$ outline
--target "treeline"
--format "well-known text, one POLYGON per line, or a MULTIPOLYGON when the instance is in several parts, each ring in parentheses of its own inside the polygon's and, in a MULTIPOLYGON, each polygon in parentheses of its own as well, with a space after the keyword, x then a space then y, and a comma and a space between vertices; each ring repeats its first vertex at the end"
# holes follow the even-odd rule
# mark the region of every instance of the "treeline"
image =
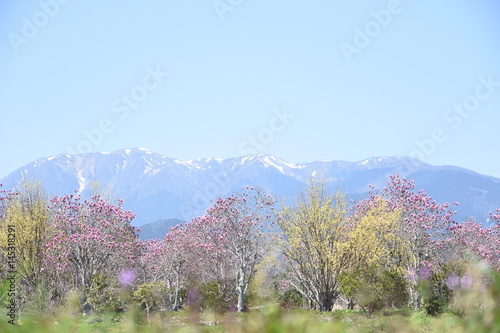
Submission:
POLYGON ((401 307, 424 309, 430 314, 440 313, 453 303, 454 296, 462 290, 475 287, 486 288, 490 282, 487 272, 500 271, 500 209, 490 214, 495 226, 486 228, 472 218, 456 223, 452 204, 435 202, 423 190, 415 191, 413 181, 392 174, 385 188, 377 190, 371 186, 367 199, 349 205, 342 192, 328 193, 323 182, 313 181, 291 206, 280 205, 273 197, 259 189, 248 187, 226 198, 218 198, 204 215, 171 229, 162 240, 139 241, 137 229, 130 225, 135 214, 122 208, 122 202, 98 190, 87 200, 75 194, 49 199, 38 182, 25 182, 21 188, 0 192, 0 280, 2 284, 0 300, 6 307, 14 303, 17 312, 47 314, 77 297, 82 312, 124 311, 131 306, 138 306, 148 313, 161 310, 175 311, 187 306, 200 310, 227 311, 245 311, 252 302, 280 303, 283 307, 301 307, 330 312, 339 302, 352 309, 358 307, 369 314, 384 308, 401 307), (472 267, 483 267, 480 277, 472 267), (16 290, 9 293, 13 282, 16 290))

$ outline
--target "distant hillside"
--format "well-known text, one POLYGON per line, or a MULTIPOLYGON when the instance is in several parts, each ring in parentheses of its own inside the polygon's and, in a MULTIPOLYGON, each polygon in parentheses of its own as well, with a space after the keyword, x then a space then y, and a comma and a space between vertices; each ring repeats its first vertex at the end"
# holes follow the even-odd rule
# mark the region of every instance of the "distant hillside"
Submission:
POLYGON ((139 238, 143 240, 156 239, 154 238, 162 239, 169 230, 172 227, 186 222, 176 219, 162 219, 152 223, 145 224, 140 227, 141 230, 139 234, 139 238))
POLYGON ((289 203, 306 185, 311 176, 324 179, 331 189, 339 189, 347 193, 348 197, 357 200, 366 196, 369 183, 379 189, 387 183, 390 174, 397 173, 415 181, 416 190, 423 189, 438 202, 459 202, 457 221, 462 221, 469 216, 474 216, 482 223, 487 223, 488 213, 500 208, 500 179, 483 175, 456 166, 435 166, 407 157, 375 157, 355 162, 322 160, 293 164, 272 156, 263 154, 226 159, 210 158, 182 161, 139 148, 103 153, 90 153, 75 155, 61 155, 39 159, 15 171, 0 181, 6 189, 17 186, 24 177, 41 180, 51 195, 62 195, 74 192, 77 187, 82 195, 88 195, 94 180, 110 187, 114 196, 125 201, 124 207, 133 211, 136 215, 132 225, 139 226, 163 219, 174 219, 189 221, 194 217, 203 214, 219 196, 226 196, 247 186, 259 186, 279 199, 285 198, 289 203))

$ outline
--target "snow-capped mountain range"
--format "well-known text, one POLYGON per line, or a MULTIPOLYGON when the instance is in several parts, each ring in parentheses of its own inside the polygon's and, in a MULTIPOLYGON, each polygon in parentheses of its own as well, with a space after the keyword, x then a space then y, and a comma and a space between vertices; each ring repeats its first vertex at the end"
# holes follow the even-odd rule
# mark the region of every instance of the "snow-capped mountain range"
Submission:
POLYGON ((136 227, 162 219, 176 218, 187 221, 205 211, 218 196, 226 196, 247 186, 259 186, 279 198, 294 199, 304 188, 311 176, 323 178, 332 189, 337 188, 347 193, 350 198, 358 200, 365 196, 370 183, 379 189, 385 185, 390 174, 397 173, 415 181, 417 189, 423 188, 427 193, 439 202, 459 202, 457 220, 462 221, 469 216, 473 216, 482 223, 487 223, 488 213, 500 208, 500 179, 479 174, 462 168, 451 166, 433 166, 408 157, 377 157, 355 162, 318 160, 313 162, 291 164, 273 156, 263 154, 225 159, 210 158, 182 161, 139 148, 103 153, 90 153, 75 155, 61 155, 38 159, 0 179, 5 190, 19 185, 24 177, 41 180, 50 196, 69 194, 76 190, 84 195, 88 195, 94 182, 110 187, 115 197, 125 199, 124 207, 133 211, 137 216, 133 223, 136 227))

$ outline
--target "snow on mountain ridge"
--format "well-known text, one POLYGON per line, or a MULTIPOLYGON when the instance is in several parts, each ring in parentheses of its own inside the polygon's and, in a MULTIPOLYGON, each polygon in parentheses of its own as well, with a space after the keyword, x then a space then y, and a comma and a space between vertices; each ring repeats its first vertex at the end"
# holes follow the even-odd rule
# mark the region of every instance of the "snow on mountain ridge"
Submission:
MULTIPOLYGON (((389 161, 397 161, 408 157, 393 156, 395 157, 380 156, 368 158, 357 162, 353 162, 334 160, 323 160, 319 159, 313 161, 297 163, 290 163, 271 155, 265 154, 257 154, 234 158, 225 159, 219 158, 201 158, 183 161, 153 152, 144 148, 126 148, 113 151, 93 153, 87 153, 76 155, 61 154, 35 160, 36 164, 45 161, 51 161, 63 157, 73 158, 77 156, 86 155, 94 155, 98 154, 106 156, 122 155, 125 159, 137 154, 141 154, 144 161, 153 169, 168 162, 175 162, 178 164, 188 166, 197 169, 204 169, 206 165, 211 163, 222 164, 231 160, 238 159, 241 166, 257 162, 259 162, 265 165, 275 168, 281 172, 285 172, 285 169, 302 169, 310 165, 327 164, 336 164, 339 166, 344 166, 347 164, 355 164, 370 167, 374 167, 389 161)), ((421 164, 426 163, 416 160, 421 164)))
POLYGON ((0 180, 7 189, 19 185, 24 177, 41 180, 51 196, 72 193, 77 187, 83 196, 89 193, 91 184, 98 180, 103 186, 111 186, 115 196, 125 200, 125 207, 134 211, 137 217, 134 223, 139 225, 163 218, 180 218, 186 220, 203 213, 217 197, 231 194, 247 185, 260 186, 279 197, 291 198, 304 187, 311 176, 323 178, 331 188, 340 188, 356 198, 367 192, 369 182, 380 188, 386 183, 390 174, 396 172, 401 173, 410 165, 407 175, 439 201, 464 202, 465 214, 480 216, 496 209, 500 198, 500 180, 457 167, 435 166, 407 157, 374 157, 355 162, 328 160, 320 160, 298 163, 290 163, 271 155, 261 154, 224 159, 218 158, 206 158, 183 161, 152 152, 143 148, 130 148, 107 153, 88 153, 76 155, 58 155, 35 160, 0 180), (481 198, 473 198, 480 194, 481 198))

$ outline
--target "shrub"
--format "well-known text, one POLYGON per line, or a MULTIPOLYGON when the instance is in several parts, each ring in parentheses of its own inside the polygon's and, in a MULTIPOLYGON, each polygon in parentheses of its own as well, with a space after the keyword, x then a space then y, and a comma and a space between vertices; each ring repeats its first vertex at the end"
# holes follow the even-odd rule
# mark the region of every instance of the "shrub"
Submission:
POLYGON ((110 309, 114 309, 118 306, 119 302, 118 298, 115 292, 115 288, 110 284, 109 279, 106 275, 102 274, 97 274, 92 277, 90 285, 85 288, 86 295, 87 299, 87 303, 91 306, 92 311, 99 313, 102 313, 110 309))
POLYGON ((282 308, 286 309, 290 309, 299 308, 302 306, 303 300, 301 295, 297 290, 293 289, 286 291, 284 294, 279 297, 279 303, 282 308))
POLYGON ((344 272, 338 276, 341 284, 340 292, 350 299, 350 303, 356 302, 367 314, 370 317, 373 312, 388 307, 403 307, 407 302, 408 298, 406 290, 406 283, 402 274, 395 270, 391 269, 384 269, 374 266, 366 266, 358 269, 352 272, 344 272))
POLYGON ((159 310, 164 301, 164 296, 167 292, 165 285, 159 282, 152 282, 150 283, 146 283, 139 285, 132 295, 134 301, 138 304, 140 308, 149 313, 150 312, 159 310))
POLYGON ((222 290, 221 289, 219 284, 215 281, 212 281, 199 285, 198 289, 199 295, 199 306, 201 311, 213 311, 221 313, 227 311, 231 305, 229 304, 235 304, 234 296, 232 297, 222 290), (231 303, 231 299, 233 302, 231 303))

